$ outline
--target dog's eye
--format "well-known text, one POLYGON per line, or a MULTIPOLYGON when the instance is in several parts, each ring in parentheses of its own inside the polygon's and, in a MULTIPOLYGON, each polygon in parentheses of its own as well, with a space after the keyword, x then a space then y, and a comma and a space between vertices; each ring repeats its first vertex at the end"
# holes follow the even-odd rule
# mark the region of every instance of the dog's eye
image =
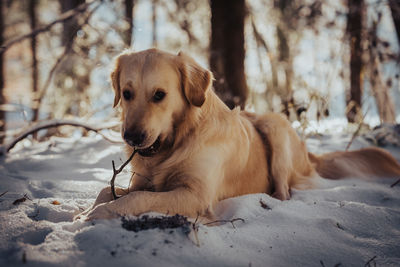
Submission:
POLYGON ((165 92, 159 90, 158 92, 157 90, 153 97, 153 101, 157 103, 158 102, 162 101, 164 98, 166 94, 165 92))
POLYGON ((123 91, 123 96, 126 101, 127 99, 127 101, 132 99, 132 95, 130 91, 126 90, 123 91))

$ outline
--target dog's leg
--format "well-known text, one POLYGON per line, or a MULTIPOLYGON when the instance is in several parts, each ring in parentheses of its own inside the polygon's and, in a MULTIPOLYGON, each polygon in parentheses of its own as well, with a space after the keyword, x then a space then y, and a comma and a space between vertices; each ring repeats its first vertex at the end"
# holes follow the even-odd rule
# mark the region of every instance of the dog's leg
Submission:
POLYGON ((289 181, 290 171, 287 167, 288 166, 280 165, 273 165, 272 170, 273 179, 274 187, 275 190, 272 195, 274 197, 281 200, 289 200, 291 196, 290 193, 289 181))
MULTIPOLYGON (((94 208, 100 204, 112 201, 114 198, 111 191, 111 187, 109 186, 102 189, 96 199, 94 204, 93 204, 92 208, 94 208)), ((115 187, 115 192, 118 196, 122 196, 128 194, 129 192, 129 190, 128 189, 124 189, 119 187, 115 187)))
MULTIPOLYGON (((109 186, 107 187, 102 189, 96 199, 94 204, 92 206, 81 213, 75 216, 74 219, 75 220, 82 218, 84 216, 85 216, 97 206, 103 203, 105 203, 109 202, 113 200, 113 196, 111 192, 111 187, 109 186)), ((117 195, 126 195, 128 192, 128 190, 117 187, 115 187, 115 191, 117 195)))
POLYGON ((132 215, 139 215, 143 213, 153 211, 168 214, 180 214, 194 218, 199 215, 202 215, 210 205, 204 200, 209 198, 199 197, 192 191, 186 188, 177 188, 177 189, 167 192, 134 191, 114 201, 106 203, 100 204, 87 214, 87 220, 102 219, 114 218, 119 216, 132 215))
POLYGON ((287 144, 290 142, 275 142, 271 144, 273 153, 271 159, 271 169, 272 179, 275 191, 273 192, 272 196, 278 199, 283 200, 289 200, 291 196, 290 191, 289 183, 293 170, 291 159, 291 155, 290 146, 287 144))

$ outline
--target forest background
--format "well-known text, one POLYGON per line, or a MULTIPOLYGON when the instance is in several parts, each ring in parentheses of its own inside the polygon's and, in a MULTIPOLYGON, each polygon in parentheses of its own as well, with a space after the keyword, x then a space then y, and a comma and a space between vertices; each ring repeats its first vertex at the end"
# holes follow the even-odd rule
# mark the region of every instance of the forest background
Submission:
MULTIPOLYGON (((306 128, 310 122, 328 119, 361 124, 367 123, 373 126, 383 123, 395 123, 400 111, 400 55, 399 51, 400 33, 400 2, 396 0, 348 0, 332 1, 310 0, 276 0, 272 1, 252 0, 223 1, 219 0, 148 0, 93 1, 77 0, 24 0, 18 1, 0 0, 0 141, 3 142, 38 121, 54 119, 79 119, 86 122, 105 121, 115 117, 119 112, 112 109, 113 92, 110 88, 109 75, 114 57, 125 49, 140 50, 155 47, 175 53, 182 50, 190 54, 205 67, 210 68, 215 77, 214 89, 229 107, 239 106, 261 112, 275 111, 286 114, 291 121, 297 121, 306 128)), ((46 138, 52 135, 63 135, 61 128, 45 131, 34 138, 46 138)))

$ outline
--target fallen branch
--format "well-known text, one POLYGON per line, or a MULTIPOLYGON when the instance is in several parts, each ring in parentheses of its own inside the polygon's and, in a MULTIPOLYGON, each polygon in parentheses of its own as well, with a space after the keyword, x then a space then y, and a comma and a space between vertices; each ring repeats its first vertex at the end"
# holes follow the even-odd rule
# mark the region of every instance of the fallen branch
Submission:
POLYGON ((1 197, 7 193, 9 191, 6 191, 2 193, 1 192, 0 197, 1 197))
POLYGON ((368 261, 367 262, 364 266, 367 267, 367 266, 371 266, 371 263, 378 257, 376 255, 373 257, 368 261))
POLYGON ((232 227, 236 229, 235 224, 234 226, 234 222, 238 221, 242 221, 244 224, 245 220, 241 218, 235 218, 231 220, 218 220, 206 223, 203 225, 208 225, 218 223, 226 223, 230 222, 232 225, 232 227))
POLYGON ((397 181, 393 183, 390 187, 393 188, 395 186, 400 183, 400 179, 397 180, 397 181))
POLYGON ((198 213, 196 218, 194 222, 193 224, 192 222, 192 228, 194 236, 196 241, 195 244, 199 247, 200 247, 200 243, 197 232, 198 234, 199 225, 198 227, 197 222, 199 218, 199 213, 198 213))
POLYGON ((84 3, 80 5, 74 9, 68 11, 60 15, 59 19, 55 20, 52 22, 40 28, 36 29, 29 33, 16 38, 8 42, 2 46, 0 48, 0 54, 2 54, 12 46, 15 44, 20 42, 28 38, 30 38, 39 34, 43 32, 49 31, 53 26, 59 23, 61 23, 73 18, 74 17, 81 13, 85 12, 89 6, 93 4, 96 1, 93 1, 88 3, 84 3))
POLYGON ((138 150, 134 149, 132 153, 128 159, 128 160, 123 163, 120 167, 121 168, 117 169, 115 168, 115 164, 114 160, 112 160, 113 174, 113 175, 110 182, 111 188, 111 192, 113 196, 114 200, 118 199, 120 196, 117 195, 115 191, 115 186, 114 184, 116 176, 122 171, 125 167, 132 159, 138 150))
POLYGON ((27 200, 32 200, 26 195, 28 194, 23 194, 25 195, 21 198, 15 200, 12 204, 14 205, 18 205, 26 201, 27 200))
POLYGON ((40 122, 36 124, 36 125, 22 133, 13 140, 7 144, 3 146, 1 150, 0 151, 0 155, 4 154, 10 151, 16 144, 30 135, 44 129, 52 128, 62 126, 71 126, 80 127, 90 131, 93 131, 100 135, 106 140, 115 143, 115 141, 110 139, 106 136, 100 132, 102 130, 106 128, 96 128, 91 126, 84 123, 79 122, 70 120, 50 120, 52 121, 40 122))
POLYGON ((259 202, 262 208, 267 210, 271 210, 271 208, 261 199, 260 198, 259 202))
POLYGON ((356 130, 353 134, 351 139, 347 145, 345 151, 349 151, 348 150, 352 144, 355 139, 358 135, 364 122, 366 116, 369 110, 369 108, 362 117, 360 122, 359 122, 358 126, 356 130))

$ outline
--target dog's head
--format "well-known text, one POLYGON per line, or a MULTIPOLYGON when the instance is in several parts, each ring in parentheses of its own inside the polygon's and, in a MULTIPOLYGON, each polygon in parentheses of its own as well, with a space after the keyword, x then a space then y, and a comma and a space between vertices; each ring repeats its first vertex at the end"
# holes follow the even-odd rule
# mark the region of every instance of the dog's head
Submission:
POLYGON ((112 85, 115 92, 114 107, 120 103, 122 107, 122 136, 127 144, 138 149, 143 156, 150 156, 157 152, 162 145, 169 142, 173 142, 177 125, 191 108, 200 108, 205 101, 206 93, 212 83, 212 74, 198 64, 190 57, 182 53, 174 55, 154 49, 137 52, 126 52, 117 57, 114 71, 111 75, 112 85))

